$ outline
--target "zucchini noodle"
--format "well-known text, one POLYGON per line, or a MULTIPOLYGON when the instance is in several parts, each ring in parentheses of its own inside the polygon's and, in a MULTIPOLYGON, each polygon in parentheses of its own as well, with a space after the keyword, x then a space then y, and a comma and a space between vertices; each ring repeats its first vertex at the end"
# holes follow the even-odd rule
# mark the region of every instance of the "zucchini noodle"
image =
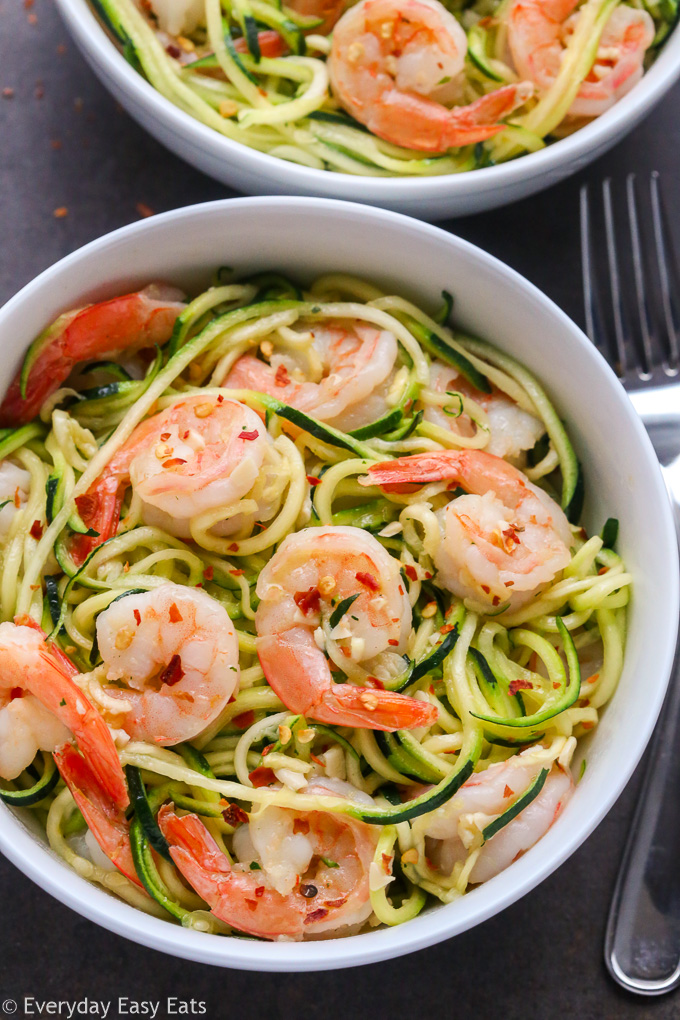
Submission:
MULTIPOLYGON (((530 371, 490 344, 451 329, 444 317, 346 274, 326 274, 305 289, 276 272, 227 283, 221 269, 215 285, 175 311, 174 326, 155 351, 125 352, 109 361, 76 363, 68 379, 46 398, 35 421, 0 432, 0 599, 3 621, 48 634, 47 658, 72 661, 76 692, 109 727, 133 804, 127 815, 107 809, 115 841, 68 770, 56 740, 0 789, 7 803, 35 811, 51 846, 78 874, 149 913, 215 936, 289 937, 275 927, 282 904, 311 934, 351 935, 368 925, 404 923, 433 901, 451 903, 491 875, 486 843, 517 839, 513 821, 530 803, 541 822, 524 851, 547 829, 574 787, 569 768, 576 744, 596 727, 622 672, 632 577, 615 548, 618 526, 613 518, 590 537, 579 522, 584 480, 560 410, 530 371), (233 664, 221 667, 222 701, 201 709, 183 694, 186 646, 166 654, 161 671, 144 680, 112 665, 112 650, 127 651, 147 605, 170 590, 207 602, 229 625, 233 664), (194 824, 230 874, 263 900, 257 925, 229 907, 230 897, 192 880, 165 841, 185 824, 194 824), (191 734, 177 738, 134 730, 129 720, 142 690, 162 695, 180 720, 201 713, 191 734), (152 504, 145 485, 160 472, 161 479, 191 479, 191 511, 152 504), (318 713, 326 695, 310 693, 313 672, 358 701, 350 714, 339 700, 330 717, 318 713), (206 504, 212 444, 232 451, 231 427, 240 445, 219 475, 219 498, 206 504), (284 667, 289 630, 304 637, 307 658, 284 667), (297 580, 324 547, 333 550, 313 585, 297 580), (295 605, 293 623, 280 622, 288 586, 295 605), (531 551, 528 588, 517 565, 525 547, 531 551), (492 593, 494 565, 503 559, 501 597, 492 593), (302 539, 305 555, 273 573, 302 539), (351 536, 351 553, 324 542, 351 536), (373 654, 366 644, 398 625, 373 654), (269 659, 262 643, 272 639, 280 658, 269 659), (447 531, 452 515, 462 530, 454 540, 447 531), (191 475, 174 474, 195 454, 191 475)), ((250 95, 249 65, 227 44, 215 48, 220 68, 250 95)), ((252 101, 272 130, 283 102, 272 85, 252 101)), ((182 615, 174 602, 154 641, 161 645, 182 615)), ((201 638, 192 639, 202 652, 221 640, 218 622, 201 638)), ((221 39, 221 5, 212 3, 209 31, 221 39)), ((137 11, 129 38, 145 39, 148 25, 137 11)), ((240 5, 243 25, 266 4, 240 5)), ((158 71, 167 64, 155 43, 147 50, 158 71)), ((76 761, 89 761, 75 729, 76 761)), ((33 386, 29 356, 25 400, 33 386)))
MULTIPOLYGON (((337 37, 351 39, 362 30, 363 22, 347 24, 357 13, 343 0, 318 5, 318 16, 297 13, 298 0, 282 5, 266 0, 205 0, 179 7, 164 0, 92 0, 94 7, 129 62, 170 102, 221 135, 260 151, 312 169, 374 177, 421 177, 468 172, 537 151, 604 112, 630 89, 629 76, 647 70, 677 20, 677 0, 637 0, 629 6, 617 0, 573 0, 563 31, 556 40, 552 22, 530 7, 526 12, 507 0, 447 0, 433 12, 420 13, 423 23, 417 43, 441 69, 446 52, 457 54, 448 74, 425 92, 408 64, 414 45, 408 38, 406 60, 400 65, 402 38, 386 19, 381 21, 380 54, 370 66, 370 87, 355 70, 363 51, 342 44, 337 37), (470 144, 470 128, 455 132, 457 109, 477 102, 471 122, 479 118, 483 128, 470 144), (512 97, 505 112, 481 113, 488 96, 501 89, 512 97), (621 41, 630 19, 646 39, 635 51, 621 41), (428 110, 413 106, 414 97, 428 99, 428 110), (437 35, 449 36, 449 46, 437 49, 437 35), (379 137, 373 131, 373 117, 380 123, 379 137), (344 18, 334 34, 329 33, 344 12, 344 18), (488 124, 498 125, 489 138, 488 124)), ((419 10, 414 4, 409 23, 417 18, 419 10)), ((366 24, 365 33, 379 31, 366 24)))

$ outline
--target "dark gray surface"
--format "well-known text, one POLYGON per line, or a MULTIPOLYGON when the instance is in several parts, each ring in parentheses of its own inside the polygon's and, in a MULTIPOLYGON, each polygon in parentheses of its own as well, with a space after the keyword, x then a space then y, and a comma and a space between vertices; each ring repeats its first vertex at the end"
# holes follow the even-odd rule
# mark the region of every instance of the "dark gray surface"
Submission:
MULTIPOLYGON (((618 803, 588 842, 551 878, 504 913, 456 939, 396 961, 353 970, 311 975, 255 975, 185 963, 142 948, 92 925, 47 896, 4 860, 0 860, 2 927, 0 935, 0 1005, 5 999, 24 1000, 100 1000, 113 1003, 108 1016, 117 1016, 116 998, 165 1001, 167 996, 205 1001, 208 1017, 305 1017, 316 1020, 338 1017, 451 1016, 529 1020, 558 1016, 588 1020, 605 1017, 665 1019, 680 1016, 680 997, 640 1001, 621 992, 607 977, 601 958, 604 925, 618 861, 631 818, 640 777, 639 771, 618 803)), ((0 98, 0 303, 52 263, 96 236, 139 218, 138 202, 158 211, 230 195, 228 190, 175 159, 119 110, 76 53, 49 0, 38 0, 27 10, 19 0, 0 0, 0 88, 14 88, 13 98, 0 98), (65 206, 69 214, 58 220, 52 212, 65 206)), ((680 145, 680 88, 676 88, 638 130, 582 176, 514 207, 445 225, 495 254, 534 281, 578 321, 582 321, 578 237, 578 188, 581 181, 658 169, 663 173, 670 205, 677 218, 680 145)))

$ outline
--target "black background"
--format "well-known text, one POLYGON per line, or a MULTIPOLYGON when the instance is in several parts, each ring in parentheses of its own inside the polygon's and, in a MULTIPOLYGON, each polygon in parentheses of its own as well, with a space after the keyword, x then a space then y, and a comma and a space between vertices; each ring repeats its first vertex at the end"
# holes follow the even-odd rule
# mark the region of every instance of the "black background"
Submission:
MULTIPOLYGON (((446 1017, 515 1020, 680 1017, 680 996, 645 1001, 625 994, 606 976, 602 953, 605 920, 622 847, 629 828, 640 779, 639 770, 619 802, 585 845, 547 881, 502 914, 450 941, 392 962, 349 970, 314 974, 251 974, 188 963, 140 947, 91 924, 44 894, 9 863, 0 858, 0 1000, 17 999, 21 1016, 23 998, 112 1001, 109 1017, 116 1016, 116 998, 165 1001, 167 996, 205 1001, 208 1018, 310 1018, 446 1017)), ((111 99, 78 56, 50 0, 36 0, 28 10, 20 0, 0 0, 0 89, 14 89, 12 98, 0 97, 0 303, 6 300, 47 266, 97 236, 139 218, 139 203, 157 213, 183 205, 230 196, 229 190, 179 161, 143 132, 111 99), (54 209, 67 208, 64 218, 55 218, 54 209)), ((674 220, 680 210, 678 159, 680 155, 680 87, 674 89, 639 129, 579 177, 510 208, 441 224, 500 257, 535 283, 582 325, 579 242, 578 191, 584 179, 596 184, 609 175, 621 186, 628 172, 661 171, 674 220)))

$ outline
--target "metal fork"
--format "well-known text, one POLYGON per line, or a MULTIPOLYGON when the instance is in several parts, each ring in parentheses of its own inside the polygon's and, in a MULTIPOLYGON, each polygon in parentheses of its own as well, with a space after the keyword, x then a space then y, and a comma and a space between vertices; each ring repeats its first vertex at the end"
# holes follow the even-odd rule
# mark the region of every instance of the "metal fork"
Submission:
MULTIPOLYGON (((624 206, 614 201, 615 189, 610 179, 603 182, 601 206, 586 184, 581 190, 581 234, 586 323, 589 336, 617 371, 655 446, 671 499, 680 540, 680 321, 676 299, 680 292, 675 257, 658 174, 654 172, 645 188, 631 174, 626 180, 624 206)), ((609 915, 605 943, 605 961, 612 977, 627 990, 644 995, 660 995, 680 985, 680 746, 680 660, 678 650, 666 699, 650 748, 646 775, 620 868, 609 915)))

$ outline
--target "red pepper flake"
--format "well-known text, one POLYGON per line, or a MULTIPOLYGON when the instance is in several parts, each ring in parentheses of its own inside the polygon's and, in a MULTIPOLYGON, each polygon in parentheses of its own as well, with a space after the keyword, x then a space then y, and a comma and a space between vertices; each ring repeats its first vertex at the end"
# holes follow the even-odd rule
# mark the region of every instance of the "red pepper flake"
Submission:
POLYGON ((312 761, 320 767, 325 768, 325 762, 314 754, 310 752, 310 757, 312 761))
POLYGON ((397 639, 388 639, 388 644, 392 646, 398 646, 399 642, 397 639))
POLYGON ((588 699, 583 699, 581 702, 582 707, 586 707, 590 705, 590 700, 588 699))
POLYGON ((605 566, 602 566, 598 571, 598 576, 600 576, 606 573, 608 573, 607 572, 609 568, 605 566))
POLYGON ((582 728, 585 730, 589 730, 593 728, 594 728, 595 723, 586 721, 587 722, 582 722, 582 728))
POLYGON ((235 552, 238 551, 239 547, 237 543, 231 543, 229 547, 229 551, 235 552))
POLYGON ((250 817, 239 805, 231 804, 221 812, 225 821, 225 822, 233 827, 235 827, 241 824, 248 823, 250 817))
POLYGON ((451 632, 456 629, 456 625, 452 624, 444 624, 440 629, 440 633, 447 634, 451 632))
POLYGON ((170 622, 175 623, 182 622, 183 618, 180 611, 174 601, 169 608, 169 616, 170 622))
POLYGON ((181 55, 181 51, 176 45, 171 44, 166 47, 166 51, 171 58, 178 59, 181 55))
POLYGON ((330 901, 325 901, 324 905, 328 908, 338 908, 342 906, 347 902, 348 896, 346 896, 330 901))
POLYGON ((254 900, 246 899, 245 901, 251 911, 255 911, 257 908, 258 904, 256 900, 254 900))
POLYGON ((143 218, 147 218, 153 216, 154 212, 152 208, 146 204, 142 202, 136 202, 135 208, 139 215, 143 218))
POLYGON ((204 579, 208 581, 212 581, 214 577, 214 569, 211 564, 204 569, 203 574, 204 579))
POLYGON ((184 675, 179 654, 174 654, 168 665, 160 676, 160 682, 168 686, 172 686, 180 681, 184 675))
POLYGON ((184 459, 180 458, 172 458, 162 463, 163 469, 171 469, 185 464, 188 462, 184 459))
POLYGON ((30 534, 34 539, 38 540, 42 537, 43 533, 43 526, 39 520, 35 520, 32 525, 30 530, 30 534))
POLYGON ((224 396, 221 394, 220 393, 217 397, 217 402, 218 404, 222 404, 224 401, 224 396))
POLYGON ((260 898, 264 895, 265 891, 265 887, 261 886, 256 888, 255 893, 256 898, 260 898))
POLYGON ((503 583, 507 587, 511 587, 514 585, 514 581, 510 580, 503 583))
POLYGON ((520 690, 532 690, 533 686, 530 682, 522 678, 519 678, 511 681, 508 688, 509 694, 513 696, 520 690))
POLYGON ((552 685, 553 687, 553 689, 559 689, 561 685, 558 681, 553 681, 552 685))
POLYGON ((252 725, 255 720, 254 710, 250 710, 236 716, 232 721, 239 729, 245 729, 252 725))
POLYGON ((503 796, 505 800, 506 799, 511 797, 514 796, 514 791, 506 784, 504 788, 503 796))
POLYGON ((435 695, 435 689, 433 684, 431 682, 428 689, 430 694, 435 695))
POLYGON ((500 602, 500 598, 498 595, 494 595, 492 601, 492 603, 494 607, 498 606, 500 602))
POLYGON ((490 590, 489 586, 485 585, 481 585, 482 590, 487 594, 491 593, 490 592, 490 590))
POLYGON ((15 699, 23 697, 24 692, 22 688, 16 687, 11 689, 10 694, 10 700, 15 700, 15 699))
POLYGON ((280 364, 277 369, 274 380, 277 387, 286 387, 290 382, 290 377, 284 364, 280 364))
POLYGON ((134 608, 133 615, 137 625, 138 627, 141 623, 141 615, 139 610, 134 608))
POLYGON ((273 749, 275 747, 275 743, 270 743, 263 748, 261 752, 261 756, 263 757, 269 754, 273 749))
POLYGON ((304 592, 298 592, 294 594, 294 599, 295 603, 302 613, 306 615, 311 612, 318 613, 320 606, 320 593, 317 587, 313 586, 304 592))
MULTIPOLYGON (((307 835, 310 830, 310 823, 306 819, 302 819, 296 818, 293 824, 293 833, 307 835)), ((299 875, 298 877, 298 884, 299 882, 299 875)))
POLYGON ((317 477, 310 475, 306 475, 306 479, 309 485, 313 487, 317 486, 317 485, 321 484, 321 479, 317 477))
POLYGON ((305 917, 304 924, 310 924, 322 919, 328 915, 328 909, 324 908, 317 908, 305 917))
POLYGON ((414 566, 409 564, 404 567, 404 571, 406 575, 412 582, 416 582, 418 579, 418 575, 416 570, 414 566))
POLYGON ((259 433, 257 429, 250 431, 242 431, 237 437, 248 441, 253 441, 259 437, 259 433))
POLYGON ((249 773, 249 778, 252 784, 256 788, 258 788, 271 785, 275 780, 275 775, 272 769, 264 766, 259 766, 249 773))
POLYGON ((236 577, 243 576, 245 572, 244 571, 243 569, 239 568, 229 569, 229 574, 236 577))
POLYGON ((429 580, 430 579, 432 579, 433 575, 431 572, 427 571, 425 573, 425 578, 429 580))
POLYGON ((376 689, 385 690, 385 685, 379 678, 372 676, 368 676, 366 679, 366 686, 376 689))
POLYGON ((383 868, 386 874, 391 873, 391 868, 393 859, 393 855, 382 853, 383 868))
POLYGON ((380 591, 380 586, 375 576, 370 573, 362 571, 358 571, 355 575, 356 580, 372 591, 380 591))

